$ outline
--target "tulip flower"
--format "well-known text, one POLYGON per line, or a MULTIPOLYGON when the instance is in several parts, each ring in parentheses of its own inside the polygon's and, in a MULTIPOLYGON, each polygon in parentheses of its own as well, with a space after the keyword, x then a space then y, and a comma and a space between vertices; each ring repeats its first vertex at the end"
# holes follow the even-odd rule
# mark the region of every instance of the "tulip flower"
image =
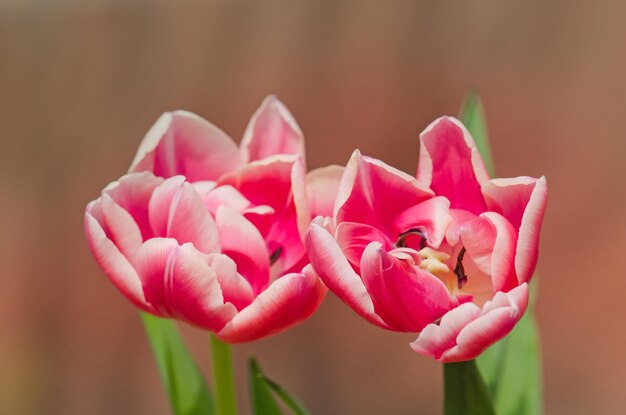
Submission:
POLYGON ((106 187, 99 198, 88 205, 85 214, 85 232, 93 255, 111 281, 136 307, 158 316, 179 319, 213 332, 222 340, 232 343, 253 340, 279 332, 309 317, 318 307, 327 290, 309 265, 302 240, 313 215, 330 215, 341 170, 334 166, 306 173, 303 135, 289 111, 275 97, 268 97, 253 116, 239 148, 223 131, 196 115, 183 111, 165 113, 145 136, 128 174, 106 187))
POLYGON ((443 117, 432 123, 420 136, 420 155, 416 178, 354 151, 341 179, 332 219, 315 218, 307 235, 306 246, 312 266, 330 290, 371 323, 390 330, 419 333, 411 346, 417 352, 443 362, 465 361, 476 357, 492 344, 508 334, 525 312, 528 302, 528 285, 537 261, 539 233, 546 205, 547 191, 545 178, 490 179, 471 135, 459 121, 450 117, 443 117))

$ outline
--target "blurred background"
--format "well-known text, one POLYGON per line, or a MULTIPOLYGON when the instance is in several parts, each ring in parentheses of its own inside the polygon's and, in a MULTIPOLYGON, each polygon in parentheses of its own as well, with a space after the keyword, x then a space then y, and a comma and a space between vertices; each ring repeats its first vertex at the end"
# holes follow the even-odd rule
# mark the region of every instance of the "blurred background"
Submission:
MULTIPOLYGON (((415 172, 418 133, 438 115, 457 114, 463 95, 472 85, 479 88, 485 104, 497 168, 500 176, 547 175, 550 191, 539 265, 540 284, 537 312, 543 342, 546 414, 625 414, 626 348, 624 251, 626 247, 626 48, 626 3, 570 1, 244 1, 12 1, 0 0, 0 306, 0 412, 7 414, 169 414, 169 408, 137 312, 112 286, 90 257, 81 229, 84 204, 98 196, 100 189, 126 171, 145 132, 164 110, 184 108, 202 115, 239 140, 251 115, 267 93, 275 93, 290 108, 306 135, 309 166, 345 163, 354 147, 406 171, 415 172)), ((257 354, 266 372, 296 394, 316 414, 440 414, 442 392, 440 364, 414 354, 407 344, 413 337, 385 332, 367 324, 330 294, 316 316, 283 335, 234 348, 243 411, 247 406, 246 356, 257 354)), ((209 366, 207 334, 184 326, 185 339, 205 368, 209 366)))

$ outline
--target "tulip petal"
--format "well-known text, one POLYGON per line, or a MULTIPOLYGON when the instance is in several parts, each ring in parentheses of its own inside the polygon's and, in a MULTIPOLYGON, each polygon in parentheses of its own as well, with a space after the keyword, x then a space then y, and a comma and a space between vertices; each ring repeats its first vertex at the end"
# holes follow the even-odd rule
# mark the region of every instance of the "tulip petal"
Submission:
POLYGON ((380 243, 383 247, 383 249, 388 250, 392 249, 393 244, 384 233, 369 225, 351 222, 342 222, 337 226, 336 233, 336 240, 344 254, 353 267, 357 269, 360 267, 362 255, 365 249, 370 243, 375 241, 380 243))
POLYGON ((293 273, 284 276, 275 281, 248 306, 236 315, 217 335, 223 340, 232 343, 251 341, 283 331, 309 317, 318 308, 326 293, 326 289, 317 277, 309 265, 303 269, 301 274, 293 273))
POLYGON ((459 303, 451 297, 444 283, 429 273, 414 266, 412 261, 402 260, 386 252, 378 242, 372 242, 365 250, 361 262, 361 276, 373 303, 375 312, 392 328, 399 331, 414 332, 419 332, 427 325, 440 317, 459 303))
POLYGON ((106 231, 114 235, 114 242, 119 239, 126 249, 131 248, 125 244, 132 241, 134 252, 138 248, 136 235, 129 235, 139 230, 141 241, 149 239, 153 234, 150 224, 148 210, 149 201, 155 188, 162 183, 163 179, 156 177, 149 172, 126 174, 117 181, 110 184, 102 191, 102 201, 109 199, 105 202, 106 208, 102 205, 102 214, 107 227, 106 231), (122 238, 127 240, 122 242, 122 238))
MULTIPOLYGON (((516 240, 517 236, 515 230, 508 220, 498 213, 492 212, 486 212, 473 220, 466 222, 460 231, 462 243, 467 251, 464 262, 469 258, 486 277, 491 277, 485 284, 491 286, 488 293, 489 298, 499 291, 508 291, 518 285, 514 267, 516 240)), ((468 282, 463 291, 472 292, 476 280, 468 270, 468 282)))
POLYGON ((389 327, 374 311, 373 303, 359 275, 357 275, 334 238, 324 227, 320 226, 321 218, 316 218, 310 227, 305 240, 306 250, 312 265, 315 271, 330 290, 359 314, 373 324, 385 328, 389 327))
POLYGON ((264 290, 269 282, 269 254, 264 240, 254 225, 238 212, 224 204, 217 209, 216 222, 223 253, 233 259, 237 265, 237 271, 247 279, 256 295, 264 290))
POLYGON ((164 316, 180 319, 202 328, 214 331, 219 330, 235 315, 237 309, 231 304, 225 304, 215 271, 209 267, 203 256, 191 244, 179 245, 174 239, 160 238, 154 238, 143 244, 134 263, 141 277, 147 301, 164 316))
POLYGON ((444 240, 446 234, 446 230, 451 220, 449 213, 449 207, 450 203, 446 197, 437 196, 411 207, 402 213, 395 219, 394 224, 395 231, 399 235, 410 230, 418 229, 423 232, 429 245, 434 248, 438 248, 444 240))
POLYGON ((224 302, 230 302, 239 310, 241 310, 250 304, 254 298, 254 293, 250 284, 242 275, 237 272, 237 265, 232 259, 225 255, 221 254, 213 254, 209 256, 208 263, 210 267, 214 270, 217 276, 222 292, 224 298, 224 302))
POLYGON ((500 213, 509 220, 519 233, 516 251, 515 265, 520 284, 529 281, 534 271, 538 256, 539 237, 547 202, 547 185, 545 177, 537 179, 526 177, 520 177, 511 179, 494 179, 483 185, 483 191, 490 209, 500 213))
POLYGON ((307 196, 306 177, 306 167, 301 159, 299 159, 293 164, 291 172, 292 196, 292 200, 290 204, 295 209, 297 225, 297 229, 302 241, 303 241, 312 218, 307 196))
POLYGON ((274 213, 262 215, 245 215, 261 233, 270 252, 281 251, 272 273, 280 274, 284 271, 293 267, 304 256, 304 249, 301 238, 300 233, 310 222, 310 216, 304 200, 304 164, 298 156, 290 155, 276 155, 260 161, 252 162, 236 172, 223 177, 219 184, 228 184, 236 188, 255 206, 263 205, 272 209, 274 213))
POLYGON ((470 360, 478 356, 492 344, 501 339, 509 333, 525 312, 528 302, 528 284, 523 284, 507 293, 497 292, 492 301, 486 303, 482 310, 472 303, 465 303, 445 314, 439 324, 434 323, 426 326, 415 341, 411 343, 411 347, 418 353, 432 357, 442 362, 450 362, 470 360))
POLYGON ((216 214, 217 210, 220 205, 226 205, 241 213, 250 207, 250 201, 245 198, 237 189, 229 185, 222 185, 213 189, 201 196, 204 204, 213 216, 216 214))
POLYGON ((450 201, 450 207, 464 209, 478 215, 488 209, 481 191, 481 184, 487 181, 489 177, 479 152, 471 135, 459 120, 451 117, 441 117, 429 125, 420 135, 420 149, 417 176, 418 180, 429 186, 436 194, 447 197, 450 201))
POLYGON ((287 207, 292 189, 291 179, 293 166, 299 158, 292 155, 276 155, 263 160, 250 163, 244 166, 238 170, 223 177, 219 180, 218 185, 230 185, 237 189, 244 197, 250 201, 252 205, 268 205, 278 213, 287 207))
POLYGON ((140 248, 133 262, 133 264, 138 273, 146 300, 151 305, 163 316, 174 316, 175 312, 167 301, 165 289, 165 276, 168 263, 179 245, 176 240, 169 238, 152 238, 145 242, 140 248))
POLYGON ((227 322, 235 316, 237 311, 233 304, 225 303, 216 273, 190 243, 177 248, 168 265, 164 282, 169 307, 175 311, 173 317, 181 318, 199 327, 213 331, 221 330, 227 322))
POLYGON ((333 208, 338 191, 341 178, 346 167, 335 165, 331 165, 310 171, 306 176, 306 190, 307 198, 311 214, 311 217, 323 216, 330 217, 333 215, 333 208))
POLYGON ((249 123, 240 146, 241 156, 244 163, 260 160, 279 154, 293 154, 304 157, 304 137, 294 118, 284 105, 274 96, 268 96, 254 114, 249 123))
POLYGON ((95 205, 93 201, 87 207, 84 224, 86 238, 90 249, 97 262, 107 276, 111 281, 134 305, 147 312, 156 313, 152 306, 146 302, 142 287, 141 281, 137 272, 115 244, 109 239, 99 222, 92 214, 95 205))
POLYGON ((305 250, 298 226, 298 220, 295 205, 292 203, 288 209, 282 212, 280 216, 275 216, 265 239, 270 254, 273 258, 272 263, 272 278, 276 277, 286 273, 286 271, 291 269, 305 257, 305 250))
POLYGON ((163 114, 145 136, 130 168, 130 172, 151 171, 157 176, 168 177, 183 175, 190 182, 205 180, 215 180, 222 175, 237 168, 240 164, 238 148, 231 138, 218 128, 204 119, 192 113, 185 111, 176 111, 163 114))
POLYGON ((464 327, 479 317, 481 313, 481 309, 473 303, 464 303, 444 314, 439 323, 434 323, 427 325, 410 345, 414 351, 425 356, 432 357, 439 360, 442 354, 456 345, 456 340, 458 335, 464 327))
POLYGON ((127 258, 132 259, 141 245, 143 240, 140 228, 129 213, 120 206, 107 194, 103 193, 100 200, 100 205, 102 217, 108 234, 111 240, 127 258))
POLYGON ((445 362, 450 362, 470 360, 475 358, 484 352, 487 348, 507 335, 523 316, 528 304, 528 285, 524 283, 507 293, 498 292, 492 303, 488 303, 484 306, 480 317, 469 323, 461 330, 456 339, 456 345, 444 353, 438 360, 445 362))
POLYGON ((220 244, 216 226, 210 214, 204 205, 199 195, 191 184, 185 181, 183 176, 176 176, 166 180, 154 192, 149 204, 150 222, 155 235, 176 239, 180 245, 190 242, 199 250, 205 253, 220 252, 220 244))
POLYGON ((344 221, 369 224, 383 231, 393 238, 398 235, 393 235, 393 221, 401 212, 435 195, 413 177, 390 166, 378 160, 362 155, 356 149, 347 165, 341 180, 334 208, 334 215, 337 223, 344 221))

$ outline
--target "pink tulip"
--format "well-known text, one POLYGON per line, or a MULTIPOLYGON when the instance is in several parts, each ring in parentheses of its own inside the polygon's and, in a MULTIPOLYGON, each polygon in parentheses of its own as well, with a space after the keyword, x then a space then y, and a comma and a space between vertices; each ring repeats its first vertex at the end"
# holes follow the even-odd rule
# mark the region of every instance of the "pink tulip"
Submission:
POLYGON ((316 218, 307 233, 306 245, 311 263, 326 285, 358 313, 373 324, 391 330, 420 333, 411 346, 415 351, 443 362, 470 360, 510 332, 526 310, 528 302, 528 283, 536 266, 539 234, 547 199, 546 178, 490 179, 471 135, 457 119, 444 117, 432 123, 420 136, 421 146, 417 178, 355 151, 346 168, 340 183, 332 220, 316 218))
POLYGON ((333 166, 306 173, 303 136, 291 114, 275 97, 268 97, 253 116, 239 147, 221 130, 196 115, 182 111, 164 114, 147 134, 140 146, 129 173, 105 188, 100 197, 87 206, 85 216, 86 235, 93 255, 106 274, 122 293, 140 309, 158 316, 176 318, 215 332, 221 339, 233 343, 253 340, 285 330, 310 316, 318 307, 327 290, 309 265, 304 249, 303 237, 313 215, 330 215, 342 169, 333 166))

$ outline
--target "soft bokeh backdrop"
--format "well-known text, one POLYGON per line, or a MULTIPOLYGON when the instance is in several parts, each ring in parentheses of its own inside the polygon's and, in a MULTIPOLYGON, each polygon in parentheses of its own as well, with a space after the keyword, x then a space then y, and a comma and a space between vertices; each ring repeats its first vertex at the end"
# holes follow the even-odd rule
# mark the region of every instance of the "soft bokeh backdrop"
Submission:
MULTIPOLYGON (((141 324, 133 308, 109 283, 90 256, 82 235, 83 206, 126 170, 144 133, 164 110, 186 108, 209 119, 239 140, 251 114, 267 93, 275 93, 289 106, 306 134, 309 166, 346 162, 354 147, 411 173, 416 169, 418 133, 439 114, 456 114, 466 89, 477 85, 484 99, 499 175, 547 175, 551 196, 542 239, 538 312, 544 351, 546 408, 548 414, 626 413, 623 390, 626 379, 626 316, 624 261, 626 246, 626 121, 625 2, 543 1, 243 1, 0 1, 0 354, 0 407, 5 414, 168 414, 169 410, 141 324)), ((330 294, 319 312, 306 323, 280 336, 234 348, 242 406, 246 408, 245 358, 254 352, 269 374, 292 390, 316 414, 439 414, 442 391, 440 365, 414 354, 407 345, 412 336, 382 332, 357 317, 330 294)), ((206 334, 187 327, 184 335, 206 369, 209 364, 206 334)))

